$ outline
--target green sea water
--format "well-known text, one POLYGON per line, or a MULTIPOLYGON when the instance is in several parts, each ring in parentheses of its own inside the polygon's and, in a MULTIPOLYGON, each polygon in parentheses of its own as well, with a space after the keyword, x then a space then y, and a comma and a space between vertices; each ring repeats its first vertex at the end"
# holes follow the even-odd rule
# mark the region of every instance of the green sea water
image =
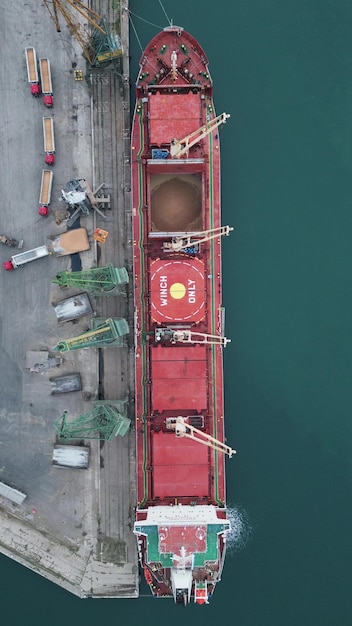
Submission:
POLYGON ((234 529, 221 583, 208 607, 190 606, 185 610, 166 600, 152 600, 144 587, 139 601, 79 600, 8 559, 0 557, 1 624, 8 626, 92 624, 150 625, 166 623, 199 626, 223 622, 241 626, 348 626, 352 625, 351 580, 352 545, 351 536, 352 501, 351 336, 352 291, 350 278, 352 215, 351 185, 352 151, 352 4, 346 0, 177 0, 132 0, 131 79, 136 75, 142 46, 166 23, 166 15, 197 37, 209 56, 217 114, 225 111, 232 116, 221 132, 223 223, 235 226, 233 234, 223 242, 224 297, 227 336, 233 340, 225 350, 226 425, 228 442, 238 454, 227 462, 227 489, 234 529))

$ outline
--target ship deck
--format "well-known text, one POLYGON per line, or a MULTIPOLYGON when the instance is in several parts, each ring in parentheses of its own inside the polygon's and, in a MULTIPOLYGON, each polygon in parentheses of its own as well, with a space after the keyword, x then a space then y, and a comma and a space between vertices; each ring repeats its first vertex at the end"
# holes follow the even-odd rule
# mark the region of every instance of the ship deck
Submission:
POLYGON ((142 509, 153 503, 204 503, 224 506, 225 492, 224 455, 192 439, 179 438, 166 425, 170 419, 182 415, 217 440, 224 441, 222 346, 218 345, 193 343, 176 345, 159 343, 155 340, 155 328, 195 329, 205 334, 220 336, 222 332, 221 274, 221 247, 219 237, 208 241, 194 254, 165 252, 163 244, 178 233, 211 230, 220 226, 220 163, 218 134, 216 130, 200 141, 180 159, 164 157, 173 139, 180 139, 202 127, 215 116, 212 94, 212 85, 204 52, 193 38, 183 31, 170 33, 166 28, 148 46, 142 58, 132 136, 132 177, 134 249, 135 330, 137 465, 137 485, 138 507, 142 509), (179 60, 177 73, 171 57, 176 49, 179 60))

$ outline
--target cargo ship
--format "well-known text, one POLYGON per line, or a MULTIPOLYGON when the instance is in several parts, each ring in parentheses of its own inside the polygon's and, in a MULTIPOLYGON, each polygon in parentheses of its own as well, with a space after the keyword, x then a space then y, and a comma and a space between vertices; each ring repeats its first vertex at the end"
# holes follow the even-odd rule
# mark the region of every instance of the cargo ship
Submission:
POLYGON ((207 604, 221 578, 230 523, 227 517, 225 483, 225 459, 236 452, 225 443, 223 376, 223 350, 229 340, 225 338, 221 277, 221 241, 233 228, 221 226, 219 127, 230 117, 225 113, 216 117, 213 100, 213 86, 205 53, 197 40, 182 28, 171 25, 155 35, 144 51, 136 84, 136 102, 132 125, 131 145, 135 320, 135 404, 137 460, 137 503, 134 527, 141 569, 154 597, 170 597, 184 606, 191 602, 207 604))

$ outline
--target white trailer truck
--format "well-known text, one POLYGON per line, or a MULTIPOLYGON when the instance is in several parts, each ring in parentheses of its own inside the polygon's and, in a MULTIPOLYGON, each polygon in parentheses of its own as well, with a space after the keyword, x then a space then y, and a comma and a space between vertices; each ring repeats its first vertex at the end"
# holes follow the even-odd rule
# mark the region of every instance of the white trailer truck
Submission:
POLYGON ((8 271, 19 268, 32 261, 50 255, 49 251, 46 245, 43 245, 27 251, 25 251, 20 253, 12 256, 10 260, 3 263, 4 269, 8 271))

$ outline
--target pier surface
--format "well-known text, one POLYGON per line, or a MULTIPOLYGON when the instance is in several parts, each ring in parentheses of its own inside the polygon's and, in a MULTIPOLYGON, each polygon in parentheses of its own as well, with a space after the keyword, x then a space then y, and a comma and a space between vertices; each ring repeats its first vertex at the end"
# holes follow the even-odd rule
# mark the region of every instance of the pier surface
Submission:
MULTIPOLYGON (((50 256, 13 271, 0 270, 0 481, 26 494, 23 504, 15 504, 0 495, 0 551, 79 597, 138 598, 138 571, 135 539, 132 532, 135 506, 135 457, 133 339, 133 306, 132 285, 127 286, 127 296, 89 297, 96 318, 125 317, 131 330, 123 348, 81 349, 62 354, 59 366, 33 368, 33 358, 61 356, 52 349, 60 341, 79 334, 92 325, 87 317, 58 325, 53 304, 78 292, 72 288, 62 290, 50 281, 59 270, 71 270, 71 256, 50 256), (120 400, 129 399, 130 430, 127 435, 108 441, 91 440, 89 469, 60 468, 52 464, 53 447, 57 440, 53 422, 67 409, 69 420, 92 410, 94 400, 120 400), (82 391, 52 395, 49 378, 78 372, 82 381, 82 391)), ((84 177, 94 190, 103 183, 106 195, 110 196, 110 206, 102 211, 106 218, 95 212, 80 218, 80 226, 87 229, 91 250, 80 253, 82 269, 110 263, 118 267, 125 266, 132 278, 132 249, 130 183, 130 122, 128 0, 112 3, 102 0, 94 8, 107 18, 112 27, 119 23, 124 54, 120 65, 112 64, 88 72, 78 43, 70 35, 64 20, 60 18, 61 34, 57 32, 46 8, 35 0, 28 0, 21 10, 21 21, 8 3, 0 8, 0 18, 4 28, 3 60, 0 70, 3 123, 0 128, 2 197, 0 232, 24 242, 23 250, 50 243, 52 238, 65 230, 65 222, 59 223, 64 207, 59 198, 67 181, 84 177), (38 58, 50 58, 55 107, 47 110, 41 97, 33 98, 27 79, 25 49, 28 45, 35 47, 38 58), (55 131, 56 157, 49 217, 38 215, 41 174, 45 168, 42 118, 53 116, 55 131), (109 231, 107 242, 99 244, 92 239, 95 227, 109 231)), ((0 265, 19 250, 0 244, 0 265)))

